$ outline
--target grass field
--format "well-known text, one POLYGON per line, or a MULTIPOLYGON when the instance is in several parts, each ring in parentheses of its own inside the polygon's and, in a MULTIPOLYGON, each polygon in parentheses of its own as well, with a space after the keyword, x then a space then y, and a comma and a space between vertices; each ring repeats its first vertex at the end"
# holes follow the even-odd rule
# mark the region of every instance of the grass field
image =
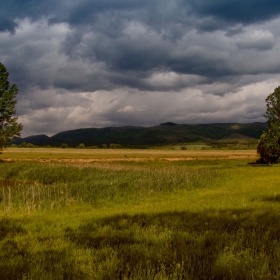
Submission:
POLYGON ((63 162, 76 161, 80 162, 107 161, 127 161, 131 160, 135 161, 148 160, 188 160, 207 159, 211 160, 222 159, 250 159, 255 160, 257 157, 256 150, 205 150, 197 149, 197 145, 189 145, 194 148, 187 150, 156 149, 135 150, 137 149, 91 149, 81 149, 41 148, 8 148, 0 157, 5 160, 18 160, 16 161, 25 160, 23 161, 31 160, 42 161, 63 162))
POLYGON ((256 151, 250 150, 241 151, 159 150, 100 150, 50 149, 8 149, 1 155, 0 170, 1 183, 0 188, 0 279, 280 279, 280 165, 269 166, 249 164, 257 159, 256 151))

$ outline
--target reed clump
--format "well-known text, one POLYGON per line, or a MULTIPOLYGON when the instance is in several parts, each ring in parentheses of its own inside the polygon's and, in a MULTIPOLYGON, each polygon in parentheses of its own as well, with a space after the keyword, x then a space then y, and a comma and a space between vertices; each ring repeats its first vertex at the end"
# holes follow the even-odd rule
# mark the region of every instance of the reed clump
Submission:
POLYGON ((15 210, 25 211, 29 212, 47 208, 49 209, 60 208, 70 204, 81 203, 97 204, 106 201, 111 201, 116 202, 126 200, 140 201, 144 199, 148 196, 159 196, 169 192, 181 190, 188 190, 212 186, 210 185, 218 178, 216 169, 206 169, 172 168, 152 166, 151 168, 143 169, 129 169, 111 170, 87 165, 84 167, 66 164, 22 163, 10 163, 4 167, 0 165, 0 187, 2 195, 2 206, 5 213, 15 210))

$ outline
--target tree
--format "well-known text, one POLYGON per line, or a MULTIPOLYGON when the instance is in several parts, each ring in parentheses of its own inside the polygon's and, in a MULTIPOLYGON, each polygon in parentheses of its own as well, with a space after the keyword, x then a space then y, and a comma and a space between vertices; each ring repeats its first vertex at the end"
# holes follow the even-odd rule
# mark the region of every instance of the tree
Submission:
POLYGON ((280 158, 280 85, 266 98, 266 104, 267 110, 264 116, 267 120, 267 128, 265 132, 261 136, 258 144, 257 151, 260 155, 261 159, 261 162, 270 164, 271 163, 278 163, 280 158))
POLYGON ((87 147, 82 143, 80 144, 79 144, 78 148, 81 149, 85 149, 87 147))
POLYGON ((61 148, 65 149, 68 148, 68 144, 66 143, 62 143, 61 146, 61 148))
POLYGON ((6 69, 4 65, 0 62, 0 151, 4 149, 10 141, 11 142, 14 138, 18 138, 23 127, 21 123, 17 123, 18 117, 12 116, 16 113, 15 106, 17 102, 16 97, 18 90, 15 84, 10 86, 8 79, 9 74, 6 69))
POLYGON ((111 143, 109 146, 110 149, 119 149, 123 147, 119 144, 117 144, 111 143))

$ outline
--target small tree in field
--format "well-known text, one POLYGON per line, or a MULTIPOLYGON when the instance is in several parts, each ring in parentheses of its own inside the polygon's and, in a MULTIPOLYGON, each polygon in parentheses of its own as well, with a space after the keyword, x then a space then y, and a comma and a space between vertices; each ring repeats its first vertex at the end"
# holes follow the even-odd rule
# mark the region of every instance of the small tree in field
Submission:
POLYGON ((16 85, 10 86, 8 79, 9 74, 6 69, 4 65, 0 62, 0 153, 7 145, 7 143, 11 142, 14 138, 18 138, 22 129, 22 124, 17 123, 18 117, 12 116, 16 113, 15 106, 17 102, 15 98, 18 92, 16 85))
POLYGON ((85 149, 86 148, 85 144, 81 143, 82 144, 79 144, 78 148, 81 149, 85 149))
POLYGON ((265 132, 261 136, 258 144, 257 151, 260 155, 261 159, 261 162, 266 163, 275 163, 279 162, 280 156, 280 85, 266 98, 266 104, 267 110, 264 116, 267 120, 267 128, 265 132))
POLYGON ((61 146, 61 148, 65 149, 68 148, 68 144, 66 143, 62 143, 61 146))

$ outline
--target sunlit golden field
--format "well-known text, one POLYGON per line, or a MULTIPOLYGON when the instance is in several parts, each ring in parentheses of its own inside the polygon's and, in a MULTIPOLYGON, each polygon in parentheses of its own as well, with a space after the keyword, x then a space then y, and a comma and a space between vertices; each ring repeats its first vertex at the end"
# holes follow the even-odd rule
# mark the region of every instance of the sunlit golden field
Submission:
POLYGON ((19 149, 12 148, 5 151, 1 156, 3 160, 0 164, 1 191, 0 248, 0 271, 1 279, 280 279, 280 191, 279 186, 280 170, 278 165, 269 166, 252 164, 258 158, 255 150, 159 150, 129 150, 19 149))
POLYGON ((76 149, 46 148, 8 148, 1 156, 2 159, 11 160, 35 160, 42 161, 46 160, 51 161, 81 161, 83 160, 87 162, 98 161, 110 161, 119 160, 123 161, 152 160, 188 160, 207 159, 211 160, 220 159, 245 159, 254 160, 258 158, 256 150, 203 150, 194 148, 193 149, 185 150, 157 149, 147 149, 143 150, 129 149, 76 149))

